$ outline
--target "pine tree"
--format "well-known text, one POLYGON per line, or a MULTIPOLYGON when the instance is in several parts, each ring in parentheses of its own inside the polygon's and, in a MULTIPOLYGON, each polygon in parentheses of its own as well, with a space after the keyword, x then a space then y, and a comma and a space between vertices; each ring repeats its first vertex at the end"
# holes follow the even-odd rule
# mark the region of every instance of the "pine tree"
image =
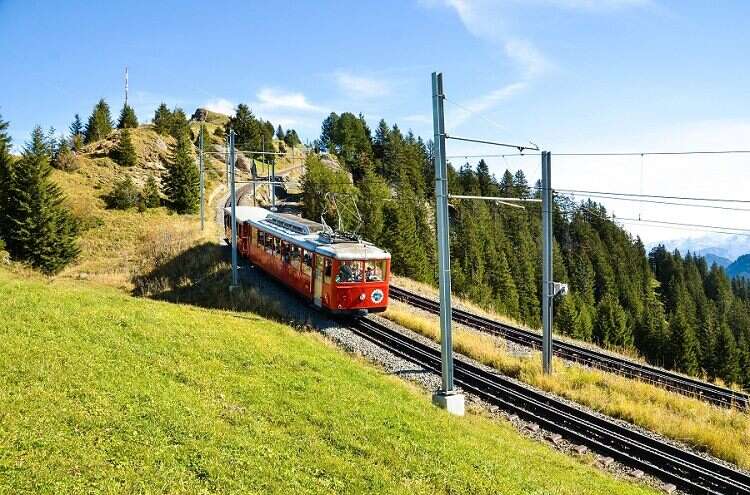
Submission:
POLYGON ((181 134, 172 149, 172 158, 167 167, 167 173, 164 179, 164 187, 165 193, 170 203, 170 208, 179 214, 194 213, 199 207, 199 173, 192 152, 192 146, 187 135, 181 134))
POLYGON ((679 308, 677 312, 673 314, 670 323, 670 329, 673 343, 672 356, 674 363, 674 367, 680 371, 690 374, 696 374, 699 368, 698 355, 698 343, 693 330, 683 308, 679 308))
POLYGON ((380 240, 385 227, 384 220, 384 209, 386 201, 390 195, 390 191, 385 181, 376 174, 371 166, 368 166, 359 187, 360 191, 359 202, 358 208, 362 216, 363 222, 363 228, 362 233, 364 238, 377 244, 380 240))
POLYGON ((608 344, 623 347, 627 347, 632 345, 632 336, 628 327, 626 314, 616 297, 608 293, 599 303, 597 307, 597 316, 594 328, 594 340, 601 344, 608 344))
POLYGON ((156 110, 153 119, 154 130, 161 135, 168 135, 172 128, 172 113, 169 109, 166 104, 162 102, 156 110))
POLYGON ((9 229, 6 235, 7 247, 13 259, 24 261, 48 274, 53 274, 58 272, 78 255, 77 238, 78 228, 77 223, 69 211, 64 205, 65 198, 59 188, 50 178, 52 170, 43 133, 38 126, 32 134, 32 140, 24 149, 21 160, 15 164, 12 179, 8 187, 8 213, 9 229))
POLYGON ((129 129, 126 128, 121 131, 120 138, 118 145, 112 152, 112 158, 120 165, 129 167, 137 165, 137 154, 131 138, 129 129))
POLYGON ((71 171, 76 168, 75 155, 69 145, 67 140, 61 138, 55 151, 52 163, 55 168, 66 171, 71 171))
POLYGON ((116 180, 111 191, 105 198, 108 208, 123 210, 127 210, 136 206, 140 199, 140 193, 138 189, 130 176, 126 176, 117 180, 116 180))
POLYGON ((189 123, 185 113, 181 108, 176 108, 172 111, 169 123, 169 132, 175 139, 179 139, 182 136, 190 133, 189 123))
POLYGON ((10 218, 10 193, 9 188, 14 176, 14 167, 13 160, 10 154, 11 139, 7 132, 8 123, 2 120, 2 116, 0 116, 0 241, 6 239, 9 228, 10 218))
POLYGON ((101 98, 95 106, 89 119, 85 129, 85 143, 90 143, 106 138, 113 129, 109 105, 101 98))
POLYGON ((117 126, 118 129, 137 128, 139 124, 135 113, 133 108, 126 103, 123 107, 121 111, 117 126))
POLYGON ((143 203, 146 208, 155 208, 160 206, 161 200, 158 183, 157 182, 153 175, 149 175, 142 192, 143 203))
POLYGON ((740 356, 736 344, 735 339, 727 324, 722 324, 717 335, 716 352, 716 356, 719 362, 714 374, 728 383, 738 383, 741 379, 741 364, 739 360, 740 356))
POLYGON ((288 129, 284 137, 284 142, 288 147, 294 148, 300 144, 301 144, 301 140, 294 129, 288 129))
POLYGON ((69 127, 70 135, 71 146, 74 151, 78 151, 82 147, 84 140, 84 126, 82 122, 78 113, 76 113, 73 121, 69 127))
POLYGON ((280 124, 277 128, 276 131, 276 138, 279 140, 283 141, 285 136, 284 132, 280 124))

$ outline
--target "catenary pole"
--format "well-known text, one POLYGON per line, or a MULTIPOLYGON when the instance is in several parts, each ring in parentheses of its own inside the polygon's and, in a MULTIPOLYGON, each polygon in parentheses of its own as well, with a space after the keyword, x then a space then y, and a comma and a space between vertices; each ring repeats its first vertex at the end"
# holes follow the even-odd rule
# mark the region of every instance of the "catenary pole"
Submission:
POLYGON ((205 209, 204 205, 205 199, 205 174, 204 151, 204 125, 201 124, 199 140, 199 151, 200 155, 199 162, 200 184, 200 214, 201 230, 204 230, 205 214, 205 209))
POLYGON ((238 287, 238 270, 237 263, 238 263, 237 242, 236 200, 235 175, 235 132, 230 128, 229 137, 229 155, 230 177, 231 205, 231 234, 232 264, 232 285, 230 289, 238 287))
POLYGON ((542 153, 542 216, 543 238, 543 287, 542 308, 543 330, 543 349, 542 356, 544 373, 549 375, 552 371, 552 317, 554 292, 553 281, 552 246, 552 212, 551 175, 551 153, 546 151, 542 153))
POLYGON ((442 371, 442 394, 449 394, 454 391, 453 372, 452 340, 451 329, 452 319, 451 296, 451 280, 449 242, 448 195, 447 163, 445 157, 444 102, 442 73, 432 73, 432 81, 434 144, 435 187, 439 266, 440 316, 442 371))

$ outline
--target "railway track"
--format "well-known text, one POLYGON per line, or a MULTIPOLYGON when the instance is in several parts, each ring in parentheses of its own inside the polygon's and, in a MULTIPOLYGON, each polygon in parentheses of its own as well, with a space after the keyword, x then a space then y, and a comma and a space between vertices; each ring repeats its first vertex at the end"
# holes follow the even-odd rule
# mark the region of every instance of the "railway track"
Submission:
MULTIPOLYGON (((666 370, 632 361, 566 342, 557 340, 553 344, 553 352, 558 357, 658 385, 671 391, 698 398, 713 404, 726 407, 750 408, 750 395, 674 373, 666 370)), ((475 329, 498 336, 515 343, 541 350, 542 342, 541 335, 505 324, 461 310, 453 308, 452 313, 454 321, 475 329)), ((439 314, 439 303, 435 301, 394 286, 390 286, 390 297, 434 314, 439 314)))
MULTIPOLYGON (((682 489, 694 493, 727 494, 750 494, 750 476, 723 464, 703 457, 632 429, 625 427, 611 419, 580 410, 560 400, 473 365, 457 355, 454 359, 454 377, 456 384, 464 390, 538 425, 546 430, 560 434, 568 440, 588 447, 597 453, 609 456, 627 465, 649 473, 682 489)), ((393 330, 373 320, 363 319, 349 323, 353 332, 403 358, 438 373, 441 366, 440 351, 393 330)))

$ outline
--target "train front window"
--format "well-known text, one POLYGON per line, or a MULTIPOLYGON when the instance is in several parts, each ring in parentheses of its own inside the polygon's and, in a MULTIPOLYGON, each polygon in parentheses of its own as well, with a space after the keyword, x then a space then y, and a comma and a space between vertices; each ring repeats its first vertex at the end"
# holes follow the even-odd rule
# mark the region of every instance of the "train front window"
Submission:
POLYGON ((363 277, 363 261, 342 261, 340 265, 338 273, 336 277, 336 282, 340 283, 351 282, 361 282, 363 277))
POLYGON ((368 282, 383 282, 385 274, 386 260, 366 260, 365 263, 365 280, 368 282))

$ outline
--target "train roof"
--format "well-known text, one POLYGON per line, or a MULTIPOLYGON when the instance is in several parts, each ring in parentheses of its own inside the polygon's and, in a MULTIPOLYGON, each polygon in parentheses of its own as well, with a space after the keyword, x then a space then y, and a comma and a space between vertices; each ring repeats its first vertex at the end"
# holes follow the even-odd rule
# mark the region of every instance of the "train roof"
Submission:
MULTIPOLYGON (((330 235, 330 231, 325 225, 290 214, 272 212, 263 208, 247 206, 236 206, 236 216, 239 223, 248 223, 264 230, 278 237, 301 246, 310 251, 341 260, 390 259, 390 253, 366 241, 345 239, 330 235)), ((224 212, 231 216, 231 207, 226 207, 224 212)))

